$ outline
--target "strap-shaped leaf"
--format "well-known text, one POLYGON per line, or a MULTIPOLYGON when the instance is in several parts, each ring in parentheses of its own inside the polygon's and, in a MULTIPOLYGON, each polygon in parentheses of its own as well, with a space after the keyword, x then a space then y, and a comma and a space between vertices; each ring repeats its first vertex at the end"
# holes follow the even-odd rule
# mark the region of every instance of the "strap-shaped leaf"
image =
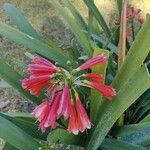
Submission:
POLYGON ((75 35, 83 48, 85 52, 88 56, 92 56, 92 52, 93 50, 91 46, 89 41, 88 40, 86 36, 81 30, 80 26, 76 23, 73 17, 74 16, 69 15, 68 11, 62 7, 60 3, 59 2, 55 0, 50 0, 52 1, 51 3, 54 7, 61 15, 75 35))
POLYGON ((27 20, 21 13, 18 9, 15 8, 12 4, 6 3, 4 5, 4 9, 8 14, 10 17, 15 23, 20 31, 21 31, 39 40, 42 40, 42 38, 38 35, 36 31, 32 26, 27 20))
POLYGON ((55 129, 57 130, 52 130, 54 131, 50 132, 47 139, 49 143, 59 143, 68 144, 81 146, 82 145, 82 141, 84 141, 83 137, 81 141, 81 139, 80 136, 75 135, 70 133, 66 130, 62 129, 55 129))
POLYGON ((119 90, 123 84, 125 84, 128 79, 140 68, 147 56, 150 51, 150 27, 149 29, 150 23, 150 15, 147 15, 146 21, 141 29, 138 33, 134 42, 130 49, 126 58, 126 60, 124 64, 123 65, 115 78, 113 83, 116 89, 119 90))
POLYGON ((18 150, 18 149, 7 142, 6 141, 4 148, 3 146, 3 150, 18 150))
POLYGON ((37 97, 33 96, 22 88, 21 85, 21 81, 23 78, 7 64, 3 61, 5 60, 0 59, 0 77, 13 87, 18 91, 29 99, 33 102, 37 104, 40 102, 37 97))
MULTIPOLYGON (((105 38, 101 36, 97 36, 96 34, 91 34, 91 38, 95 41, 101 44, 109 49, 110 49, 111 54, 112 53, 115 53, 117 56, 118 51, 117 53, 118 50, 118 47, 112 43, 107 41, 106 39, 105 41, 105 38)), ((82 31, 85 32, 86 34, 89 32, 86 31, 82 31)))
POLYGON ((22 117, 21 112, 20 114, 20 118, 18 114, 18 117, 11 117, 11 116, 0 113, 0 117, 1 116, 8 120, 17 126, 25 132, 30 135, 34 138, 45 140, 46 140, 47 134, 47 133, 42 134, 40 130, 39 131, 39 126, 35 119, 32 117, 33 118, 29 117, 30 118, 26 117, 22 117))
MULTIPOLYGON (((66 63, 69 59, 72 63, 72 59, 71 61, 70 58, 65 55, 64 54, 62 51, 59 51, 50 47, 44 43, 38 40, 33 37, 26 34, 11 27, 5 24, 0 22, 0 35, 1 35, 5 36, 19 44, 23 44, 22 45, 33 50, 37 53, 49 59, 53 60, 57 62, 61 65, 65 67, 67 67, 66 63)), ((72 64, 74 64, 73 62, 72 64)))
POLYGON ((108 39, 111 37, 111 33, 103 17, 96 6, 95 5, 93 1, 94 0, 84 0, 85 3, 91 12, 92 14, 93 12, 93 14, 99 23, 99 24, 102 28, 104 32, 108 39))
POLYGON ((38 150, 40 146, 40 144, 36 141, 29 135, 25 133, 25 132, 15 125, 6 119, 0 116, 0 137, 5 140, 9 143, 14 146, 20 150, 38 150))
POLYGON ((149 122, 150 122, 150 114, 148 114, 144 119, 140 121, 140 123, 149 122))
POLYGON ((136 73, 128 80, 126 82, 119 90, 117 93, 116 97, 113 98, 112 102, 108 101, 105 100, 103 104, 101 105, 99 115, 98 113, 99 119, 98 123, 93 130, 93 132, 87 141, 88 142, 87 147, 88 149, 92 149, 94 150, 98 148, 102 142, 106 135, 109 131, 113 125, 123 112, 132 104, 136 101, 138 97, 140 97, 149 87, 150 89, 150 76, 146 67, 144 66, 143 66, 139 69, 138 69, 136 73))
POLYGON ((111 147, 111 150, 147 150, 147 148, 137 145, 131 143, 125 142, 119 139, 120 140, 114 139, 112 139, 106 138, 102 144, 101 147, 102 150, 110 150, 111 147))
POLYGON ((150 148, 150 122, 142 122, 144 123, 140 123, 131 125, 126 125, 117 129, 116 132, 116 136, 118 136, 120 140, 121 140, 135 144, 141 145, 147 147, 149 147, 150 148))

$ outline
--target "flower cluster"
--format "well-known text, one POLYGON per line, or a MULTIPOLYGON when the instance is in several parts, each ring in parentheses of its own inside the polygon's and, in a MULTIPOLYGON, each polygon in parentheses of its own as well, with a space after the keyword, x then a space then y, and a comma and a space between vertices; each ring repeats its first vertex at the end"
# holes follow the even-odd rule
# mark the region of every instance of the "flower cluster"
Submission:
MULTIPOLYGON (((144 20, 140 15, 141 9, 136 9, 133 7, 128 7, 127 9, 126 16, 127 26, 127 30, 126 34, 127 32, 127 37, 131 37, 133 31, 132 30, 132 25, 134 21, 138 22, 141 26, 144 22, 144 20)), ((115 23, 116 25, 120 25, 120 17, 116 17, 115 19, 115 23)))
POLYGON ((78 72, 92 67, 98 64, 102 64, 106 62, 107 58, 103 55, 97 55, 87 61, 76 69, 71 70, 73 71, 68 71, 61 67, 57 67, 49 61, 41 57, 36 56, 32 59, 32 63, 29 65, 28 70, 31 74, 29 78, 24 79, 22 82, 22 87, 27 90, 33 95, 38 96, 43 92, 45 92, 46 97, 41 104, 34 109, 33 113, 38 120, 40 124, 39 126, 42 132, 45 132, 48 127, 56 128, 58 119, 63 116, 68 122, 68 131, 77 134, 86 130, 91 128, 92 124, 83 105, 80 100, 79 95, 75 89, 80 88, 80 86, 84 86, 95 89, 108 99, 111 100, 116 94, 115 89, 110 86, 102 84, 104 79, 103 76, 104 75, 92 73, 82 74, 78 75, 78 72))

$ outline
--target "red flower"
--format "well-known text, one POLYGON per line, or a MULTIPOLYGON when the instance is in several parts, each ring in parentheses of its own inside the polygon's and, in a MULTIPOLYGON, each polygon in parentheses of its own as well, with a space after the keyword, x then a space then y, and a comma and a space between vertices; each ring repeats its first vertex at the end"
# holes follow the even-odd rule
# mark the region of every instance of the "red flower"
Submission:
POLYGON ((48 115, 50 108, 50 106, 47 100, 43 102, 33 110, 33 113, 40 123, 40 128, 42 132, 42 133, 46 131, 46 128, 44 126, 45 121, 48 115))
POLYGON ((49 83, 50 77, 51 79, 50 75, 45 75, 47 76, 31 76, 27 79, 24 79, 22 82, 22 87, 27 90, 29 90, 32 95, 39 96, 40 92, 41 94, 42 89, 46 87, 49 83))
MULTIPOLYGON (((62 68, 58 68, 50 62, 43 58, 39 57, 34 57, 31 66, 30 64, 28 70, 31 74, 30 77, 22 81, 22 87, 27 90, 29 90, 31 94, 38 96, 43 89, 47 87, 46 99, 38 106, 33 110, 33 113, 40 123, 39 127, 42 133, 46 131, 48 127, 56 128, 56 121, 62 116, 69 120, 68 127, 68 131, 78 135, 78 132, 83 132, 87 129, 90 129, 92 125, 90 120, 79 98, 77 93, 72 91, 78 85, 94 88, 99 91, 110 100, 115 94, 116 96, 115 90, 110 86, 102 85, 103 79, 103 75, 94 73, 89 73, 78 76, 71 74, 66 70, 62 68), (79 80, 81 76, 91 81, 87 81, 79 80), (71 86, 71 90, 70 89, 71 86)), ((78 71, 90 68, 90 67, 106 62, 107 58, 103 55, 97 55, 86 62, 76 69, 78 71)))
POLYGON ((41 57, 37 56, 35 56, 32 60, 32 64, 28 66, 30 67, 28 69, 32 74, 37 75, 41 75, 41 73, 44 74, 49 74, 54 73, 59 71, 59 69, 53 64, 49 61, 41 57))
POLYGON ((79 131, 79 127, 78 122, 77 113, 73 103, 73 101, 70 106, 70 114, 68 126, 68 131, 73 133, 73 134, 77 135, 79 131))
POLYGON ((57 83, 55 84, 51 84, 47 90, 47 94, 49 98, 50 96, 50 99, 54 100, 53 99, 57 90, 58 83, 57 85, 57 83))
POLYGON ((86 129, 90 129, 92 125, 90 120, 81 102, 79 98, 78 97, 77 95, 76 100, 76 107, 77 111, 78 123, 78 127, 80 132, 84 132, 86 129))
POLYGON ((76 108, 74 105, 73 100, 71 104, 71 105, 69 121, 68 127, 68 131, 74 133, 74 134, 78 134, 79 130, 80 132, 84 132, 86 129, 90 129, 92 125, 88 116, 79 98, 77 94, 76 95, 76 108))
POLYGON ((44 127, 46 128, 51 126, 52 128, 56 128, 56 120, 58 119, 57 115, 57 111, 59 104, 61 96, 61 92, 57 92, 55 95, 55 96, 50 105, 50 109, 48 113, 48 115, 44 123, 44 127))
POLYGON ((86 73, 88 74, 83 74, 82 76, 87 78, 91 81, 93 82, 102 83, 104 79, 103 75, 102 74, 90 73, 86 73))
POLYGON ((65 115, 63 116, 67 119, 69 117, 70 109, 70 92, 69 88, 67 84, 65 84, 63 88, 63 90, 59 105, 57 112, 58 116, 65 115))
POLYGON ((53 76, 53 74, 59 71, 59 69, 54 65, 50 62, 43 58, 37 56, 33 58, 32 62, 33 63, 29 65, 28 70, 31 74, 31 75, 28 79, 24 79, 22 82, 22 87, 27 90, 29 90, 31 94, 38 96, 39 96, 39 95, 43 88, 44 88, 49 84, 50 80, 53 76))
POLYGON ((76 69, 78 71, 87 69, 92 67, 98 64, 102 64, 106 62, 107 58, 102 54, 100 55, 98 55, 88 60, 76 69))
POLYGON ((104 95, 107 99, 111 100, 114 95, 115 97, 116 93, 115 89, 110 86, 105 85, 92 82, 85 82, 87 85, 94 89, 95 89, 103 94, 103 97, 104 95))
POLYGON ((140 24, 144 24, 144 19, 140 18, 139 17, 138 21, 140 24))

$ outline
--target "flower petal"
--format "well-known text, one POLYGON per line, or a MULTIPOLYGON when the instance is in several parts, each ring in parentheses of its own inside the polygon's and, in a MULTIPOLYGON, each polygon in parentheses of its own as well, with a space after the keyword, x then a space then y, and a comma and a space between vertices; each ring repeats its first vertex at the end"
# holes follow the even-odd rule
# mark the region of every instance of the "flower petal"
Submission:
POLYGON ((70 109, 70 105, 69 107, 70 103, 70 93, 69 86, 66 84, 65 83, 63 90, 61 98, 59 105, 59 107, 57 111, 58 116, 65 115, 63 116, 67 119, 69 117, 70 109))
POLYGON ((86 73, 88 74, 83 74, 82 76, 87 78, 91 81, 93 82, 102 83, 104 79, 103 75, 102 74, 90 73, 86 73))
POLYGON ((83 64, 76 69, 78 71, 87 69, 92 67, 98 64, 102 64, 106 62, 107 59, 106 56, 105 57, 102 53, 101 55, 98 55, 88 60, 83 64))

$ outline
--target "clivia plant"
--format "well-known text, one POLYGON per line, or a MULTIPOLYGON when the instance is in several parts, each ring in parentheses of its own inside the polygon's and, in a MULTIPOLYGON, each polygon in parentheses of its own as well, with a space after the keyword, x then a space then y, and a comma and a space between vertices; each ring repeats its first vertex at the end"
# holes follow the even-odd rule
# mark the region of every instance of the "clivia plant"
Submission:
POLYGON ((16 25, 18 29, 12 27, 0 22, 0 34, 32 50, 24 54, 31 60, 26 69, 27 76, 23 76, 19 73, 2 58, 0 58, 0 77, 35 104, 35 108, 31 114, 18 112, 14 113, 0 113, 0 137, 6 141, 4 150, 12 149, 27 150, 36 150, 41 149, 46 150, 59 148, 60 144, 67 145, 71 145, 75 149, 85 149, 94 150, 98 149, 107 150, 140 149, 142 150, 150 148, 150 117, 149 113, 150 109, 149 101, 150 95, 149 55, 150 49, 150 17, 148 14, 145 21, 141 16, 139 9, 133 8, 128 8, 126 0, 116 0, 118 6, 119 14, 115 21, 114 28, 116 29, 109 28, 93 0, 84 0, 85 5, 88 7, 89 15, 88 21, 84 19, 73 4, 68 0, 57 1, 51 0, 50 2, 68 24, 73 33, 80 44, 80 47, 70 43, 70 47, 64 55, 64 50, 57 46, 53 41, 42 38, 36 31, 22 14, 12 4, 5 4, 4 8, 16 25), (135 30, 135 26, 138 22, 139 30, 135 30), (132 34, 128 34, 130 28, 132 34), (101 25, 102 31, 98 30, 101 25))

